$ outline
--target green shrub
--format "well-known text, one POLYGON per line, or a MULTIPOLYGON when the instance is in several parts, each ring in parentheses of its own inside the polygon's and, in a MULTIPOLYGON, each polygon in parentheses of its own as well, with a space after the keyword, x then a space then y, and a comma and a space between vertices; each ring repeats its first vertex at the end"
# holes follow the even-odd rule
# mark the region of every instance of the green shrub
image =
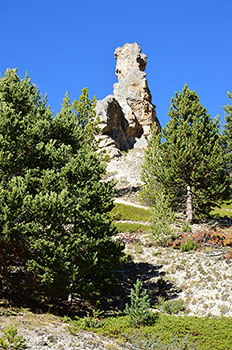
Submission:
MULTIPOLYGON (((127 341, 135 335, 142 341, 153 340, 155 344, 159 339, 162 345, 170 345, 172 341, 172 335, 177 338, 179 342, 188 336, 189 343, 197 344, 200 350, 231 350, 232 338, 232 319, 224 317, 222 318, 216 319, 205 317, 181 316, 159 313, 159 317, 157 317, 155 322, 151 325, 142 325, 137 328, 129 327, 129 316, 108 317, 104 318, 104 326, 99 328, 93 329, 97 334, 117 338, 123 341, 127 341)), ((190 346, 185 348, 189 350, 195 349, 190 346)), ((144 349, 140 346, 140 350, 144 349)), ((131 349, 135 350, 132 346, 131 349)))
POLYGON ((89 312, 86 314, 88 315, 83 318, 81 324, 82 322, 83 329, 94 328, 98 328, 103 326, 103 322, 101 318, 100 320, 100 316, 103 312, 104 311, 97 310, 93 310, 92 313, 92 317, 89 312))
POLYGON ((150 311, 150 304, 149 297, 146 291, 142 289, 142 283, 138 278, 136 282, 134 285, 134 290, 132 287, 130 296, 131 298, 131 305, 126 304, 125 313, 129 316, 131 325, 137 327, 140 325, 144 325, 152 323, 155 319, 157 315, 150 311))
POLYGON ((160 309, 161 307, 162 309, 162 306, 165 301, 165 296, 164 298, 161 294, 160 296, 158 296, 156 304, 156 307, 160 309))
POLYGON ((96 329, 102 327, 103 327, 104 323, 103 319, 101 317, 101 313, 102 315, 103 311, 97 310, 93 310, 91 316, 89 312, 88 311, 87 316, 80 318, 82 317, 75 317, 75 318, 74 322, 67 318, 64 318, 64 322, 70 322, 71 325, 68 328, 71 334, 76 335, 80 329, 88 330, 92 329, 96 329))
POLYGON ((155 242, 161 245, 162 245, 170 239, 173 235, 173 230, 171 226, 171 225, 174 221, 175 217, 173 212, 169 205, 168 199, 169 198, 165 197, 164 192, 156 190, 156 199, 155 203, 153 207, 152 219, 152 223, 151 228, 152 232, 155 242))
POLYGON ((184 309, 184 301, 181 299, 173 299, 175 300, 170 300, 163 303, 162 307, 164 312, 166 312, 170 314, 176 314, 184 309))
POLYGON ((191 231, 191 226, 185 221, 183 225, 182 226, 182 232, 185 232, 183 233, 187 232, 191 232, 192 230, 191 231))
POLYGON ((10 325, 10 326, 2 330, 2 331, 4 335, 3 337, 0 337, 0 349, 15 350, 25 349, 26 347, 25 343, 26 341, 23 336, 17 336, 18 332, 16 328, 12 325, 10 325))
POLYGON ((196 250, 198 246, 198 244, 194 242, 193 241, 191 237, 188 237, 187 241, 181 245, 181 251, 184 252, 190 251, 192 250, 196 250))

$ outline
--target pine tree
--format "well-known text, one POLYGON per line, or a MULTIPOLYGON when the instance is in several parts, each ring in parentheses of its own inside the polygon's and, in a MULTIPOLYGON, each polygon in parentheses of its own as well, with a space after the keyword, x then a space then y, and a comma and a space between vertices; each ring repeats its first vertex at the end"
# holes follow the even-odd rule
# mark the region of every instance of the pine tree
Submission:
POLYGON ((224 126, 222 134, 222 141, 225 148, 226 154, 226 162, 228 170, 231 174, 232 168, 232 96, 228 91, 227 94, 231 101, 231 104, 229 104, 224 107, 225 113, 225 119, 226 123, 224 126))
POLYGON ((134 288, 131 289, 130 297, 131 305, 126 304, 124 312, 128 315, 130 320, 130 324, 135 327, 137 327, 140 325, 147 325, 151 324, 155 321, 156 315, 150 309, 150 305, 149 296, 146 290, 143 289, 143 284, 141 280, 137 279, 137 280, 133 286, 134 288))
POLYGON ((122 256, 122 247, 112 240, 115 229, 109 218, 108 213, 113 206, 112 199, 114 192, 114 184, 101 181, 106 169, 98 157, 91 143, 94 137, 90 132, 94 127, 94 108, 95 100, 90 100, 86 88, 79 102, 71 103, 67 94, 60 112, 54 119, 46 104, 46 100, 41 98, 37 88, 32 84, 27 76, 21 81, 15 70, 8 70, 4 78, 0 79, 0 240, 1 276, 3 276, 12 265, 19 265, 33 274, 35 280, 54 296, 66 296, 70 293, 76 293, 89 299, 99 298, 100 293, 112 279, 112 271, 119 263, 122 256), (90 120, 88 121, 88 111, 90 111, 90 120))
POLYGON ((216 204, 217 200, 226 196, 228 188, 228 179, 224 165, 224 151, 220 144, 218 118, 212 119, 205 108, 200 104, 200 100, 195 91, 191 91, 185 84, 183 91, 175 94, 171 101, 171 106, 168 114, 171 119, 160 135, 154 127, 153 132, 146 155, 142 175, 144 183, 143 197, 148 193, 150 202, 155 200, 156 187, 161 188, 168 197, 172 208, 176 210, 188 210, 187 222, 191 222, 193 213, 198 216, 208 215, 211 209, 216 204))
POLYGON ((152 222, 151 229, 153 236, 155 242, 160 245, 166 244, 172 237, 173 235, 173 229, 171 226, 175 219, 175 216, 169 204, 169 202, 168 198, 162 191, 158 190, 157 189, 155 196, 155 202, 153 206, 152 216, 151 221, 152 222))

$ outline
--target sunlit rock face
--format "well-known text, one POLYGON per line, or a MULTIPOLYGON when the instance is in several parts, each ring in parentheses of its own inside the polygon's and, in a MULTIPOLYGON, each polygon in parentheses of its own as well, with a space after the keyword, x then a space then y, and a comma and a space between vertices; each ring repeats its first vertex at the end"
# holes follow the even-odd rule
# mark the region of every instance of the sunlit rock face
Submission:
POLYGON ((145 148, 147 144, 147 140, 151 132, 151 125, 155 122, 160 129, 160 124, 156 116, 155 107, 152 103, 152 99, 150 91, 148 87, 145 70, 147 61, 147 56, 141 53, 141 49, 137 43, 125 45, 116 49, 114 54, 117 61, 116 68, 116 75, 118 79, 118 83, 114 84, 114 88, 113 95, 109 95, 104 99, 97 102, 96 110, 99 121, 99 151, 103 150, 112 158, 121 156, 121 151, 127 151, 133 148, 145 148))

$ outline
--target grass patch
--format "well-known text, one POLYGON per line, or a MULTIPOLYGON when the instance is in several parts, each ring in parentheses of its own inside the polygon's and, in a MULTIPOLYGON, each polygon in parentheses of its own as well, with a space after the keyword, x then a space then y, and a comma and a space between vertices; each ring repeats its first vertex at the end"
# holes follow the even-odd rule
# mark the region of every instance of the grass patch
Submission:
POLYGON ((151 232, 151 230, 150 226, 143 225, 138 223, 125 223, 117 222, 119 223, 115 223, 116 229, 117 227, 118 232, 127 232, 131 233, 140 231, 147 232, 147 233, 151 232))
POLYGON ((127 205, 119 203, 115 203, 115 205, 110 214, 112 219, 117 220, 122 220, 141 221, 151 221, 152 210, 151 209, 147 209, 135 207, 130 205, 127 205))
MULTIPOLYGON (((200 317, 190 317, 186 316, 182 317, 160 314, 153 324, 148 326, 140 326, 139 328, 131 327, 128 316, 114 317, 103 318, 101 327, 87 329, 102 335, 115 337, 125 341, 129 338, 136 342, 136 339, 140 341, 145 341, 148 339, 155 342, 159 340, 163 343, 170 344, 172 340, 172 336, 182 340, 187 336, 189 344, 195 344, 199 350, 232 350, 232 319, 228 318, 213 319, 200 317)), ((74 333, 80 329, 81 320, 71 321, 70 329, 74 333)), ((146 349, 151 349, 147 347, 146 349)))

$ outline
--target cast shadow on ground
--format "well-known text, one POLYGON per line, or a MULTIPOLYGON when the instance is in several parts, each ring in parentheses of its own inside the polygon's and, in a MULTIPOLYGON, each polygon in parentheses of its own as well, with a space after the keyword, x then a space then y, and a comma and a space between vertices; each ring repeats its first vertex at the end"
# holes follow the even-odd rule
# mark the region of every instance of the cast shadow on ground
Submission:
POLYGON ((181 291, 174 284, 164 279, 165 273, 162 269, 163 265, 153 265, 149 263, 143 262, 136 263, 134 262, 130 262, 123 265, 121 269, 116 272, 118 278, 120 282, 120 290, 117 290, 117 293, 110 295, 114 300, 115 305, 119 311, 123 311, 125 308, 125 304, 130 302, 130 294, 131 290, 138 279, 143 282, 143 287, 148 293, 150 298, 150 302, 151 306, 155 306, 157 303, 159 297, 162 297, 166 300, 175 299, 181 291))
MULTIPOLYGON (((45 294, 43 299, 38 289, 37 294, 34 289, 30 289, 18 288, 11 288, 5 291, 1 296, 1 308, 9 309, 9 304, 14 308, 28 308, 33 312, 37 313, 46 312, 50 312, 59 315, 68 315, 85 314, 94 308, 102 308, 106 311, 108 310, 109 312, 116 311, 120 313, 124 311, 126 303, 130 303, 130 296, 131 290, 138 279, 143 282, 143 287, 149 294, 150 305, 153 306, 157 305, 158 298, 161 297, 166 300, 177 298, 179 293, 181 290, 176 288, 170 281, 165 280, 165 273, 162 269, 163 265, 154 265, 144 262, 137 263, 132 261, 130 261, 122 266, 120 270, 115 271, 117 282, 112 288, 100 296, 100 302, 97 306, 86 301, 74 297, 71 301, 47 298, 45 294)), ((17 279, 14 278, 16 287, 17 279)), ((0 310, 0 312, 5 312, 0 310)))

